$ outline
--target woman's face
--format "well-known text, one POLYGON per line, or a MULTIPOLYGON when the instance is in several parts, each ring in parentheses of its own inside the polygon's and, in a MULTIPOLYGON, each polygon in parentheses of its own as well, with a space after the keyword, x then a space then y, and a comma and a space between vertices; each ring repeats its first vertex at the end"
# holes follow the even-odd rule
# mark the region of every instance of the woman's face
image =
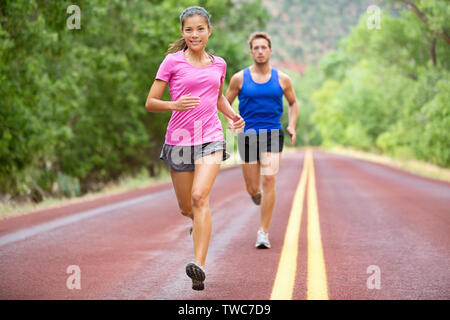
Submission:
POLYGON ((199 51, 204 50, 209 37, 211 33, 211 31, 208 25, 206 18, 201 15, 193 15, 195 16, 188 17, 184 20, 184 24, 181 31, 182 37, 184 38, 189 49, 195 51, 199 51))

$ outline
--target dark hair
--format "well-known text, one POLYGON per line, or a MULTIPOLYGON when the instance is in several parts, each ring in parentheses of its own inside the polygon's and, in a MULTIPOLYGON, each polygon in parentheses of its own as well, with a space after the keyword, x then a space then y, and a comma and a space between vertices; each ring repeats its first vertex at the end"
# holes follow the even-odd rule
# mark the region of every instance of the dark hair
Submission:
MULTIPOLYGON (((203 8, 199 6, 193 6, 185 9, 182 13, 179 18, 180 18, 181 27, 183 28, 184 24, 184 20, 189 17, 191 17, 195 15, 200 15, 205 17, 208 25, 208 28, 211 28, 210 19, 210 14, 203 8)), ((173 53, 177 52, 181 50, 185 50, 187 47, 187 45, 184 38, 182 37, 175 42, 169 45, 169 46, 168 50, 166 54, 173 53)))
POLYGON ((251 50, 252 48, 252 44, 253 40, 258 39, 264 39, 268 41, 269 48, 271 48, 271 38, 268 34, 264 32, 259 32, 259 31, 251 34, 249 38, 248 43, 250 47, 251 50))

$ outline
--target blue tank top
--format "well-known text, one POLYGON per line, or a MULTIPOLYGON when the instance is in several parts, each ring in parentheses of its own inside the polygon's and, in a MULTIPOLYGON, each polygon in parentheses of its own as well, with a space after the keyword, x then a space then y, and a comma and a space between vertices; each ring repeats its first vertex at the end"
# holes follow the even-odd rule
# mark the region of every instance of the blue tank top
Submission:
POLYGON ((254 82, 251 76, 249 68, 243 70, 243 84, 238 96, 239 100, 239 111, 245 122, 244 133, 251 129, 258 131, 260 129, 265 129, 268 131, 276 129, 281 129, 281 123, 280 119, 283 112, 283 91, 280 85, 278 75, 278 70, 272 67, 271 77, 269 81, 261 84, 254 82))

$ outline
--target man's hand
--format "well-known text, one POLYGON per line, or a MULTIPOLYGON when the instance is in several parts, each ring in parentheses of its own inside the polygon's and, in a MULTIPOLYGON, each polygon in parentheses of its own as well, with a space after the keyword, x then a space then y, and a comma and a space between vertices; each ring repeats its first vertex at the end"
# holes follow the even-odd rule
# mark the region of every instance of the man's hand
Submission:
POLYGON ((293 126, 288 126, 286 129, 291 138, 291 145, 294 146, 295 144, 296 136, 296 132, 295 128, 291 127, 293 126))

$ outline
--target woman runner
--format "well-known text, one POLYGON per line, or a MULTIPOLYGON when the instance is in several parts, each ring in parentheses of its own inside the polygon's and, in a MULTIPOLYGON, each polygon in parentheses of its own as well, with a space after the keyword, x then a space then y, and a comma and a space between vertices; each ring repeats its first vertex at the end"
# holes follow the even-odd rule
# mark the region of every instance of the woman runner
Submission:
POLYGON ((220 57, 211 55, 204 50, 212 31, 209 13, 202 7, 194 6, 184 10, 180 17, 182 37, 169 47, 168 53, 160 66, 147 98, 146 109, 150 112, 172 111, 160 157, 169 166, 171 177, 181 214, 193 220, 192 233, 194 248, 195 261, 187 264, 186 273, 192 280, 192 289, 197 290, 204 290, 205 271, 204 267, 211 233, 211 218, 209 206, 209 194, 219 169, 221 161, 226 160, 229 156, 226 149, 221 123, 218 117, 217 109, 230 119, 234 130, 241 130, 245 125, 244 120, 231 107, 228 101, 222 93, 226 70, 226 62, 220 57), (161 97, 168 83, 171 101, 162 101, 161 97))

